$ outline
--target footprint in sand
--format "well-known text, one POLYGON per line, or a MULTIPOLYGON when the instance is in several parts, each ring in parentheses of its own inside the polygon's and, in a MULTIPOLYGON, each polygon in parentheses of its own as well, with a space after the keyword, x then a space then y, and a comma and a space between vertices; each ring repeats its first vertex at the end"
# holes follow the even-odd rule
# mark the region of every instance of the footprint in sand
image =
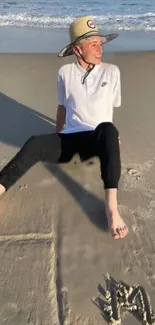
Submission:
POLYGON ((136 225, 132 225, 132 230, 135 232, 137 232, 139 229, 138 225, 134 224, 136 225))
POLYGON ((134 168, 128 167, 127 167, 122 170, 122 175, 124 175, 123 188, 125 190, 130 191, 134 188, 138 186, 139 187, 140 187, 144 186, 145 180, 142 176, 142 172, 134 168))
POLYGON ((153 217, 152 213, 152 209, 148 208, 150 209, 146 209, 142 207, 139 206, 135 209, 135 213, 136 217, 139 217, 137 218, 147 220, 152 218, 153 217))
POLYGON ((19 188, 21 190, 28 188, 28 185, 26 184, 22 184, 24 185, 20 185, 19 188))
POLYGON ((150 160, 144 163, 143 168, 144 166, 145 170, 149 171, 150 170, 153 165, 154 167, 155 162, 155 158, 152 159, 154 160, 150 160))
POLYGON ((135 169, 131 168, 127 168, 126 170, 128 175, 131 175, 135 177, 133 178, 139 179, 141 177, 141 173, 135 169))
POLYGON ((151 200, 149 204, 149 209, 153 209, 151 208, 155 209, 155 200, 151 200))

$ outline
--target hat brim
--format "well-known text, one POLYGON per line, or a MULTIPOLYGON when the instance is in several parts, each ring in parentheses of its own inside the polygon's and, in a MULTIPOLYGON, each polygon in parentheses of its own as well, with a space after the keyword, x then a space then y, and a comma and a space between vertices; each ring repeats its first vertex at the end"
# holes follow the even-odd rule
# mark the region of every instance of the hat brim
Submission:
MULTIPOLYGON (((94 34, 84 35, 78 39, 78 41, 92 36, 100 36, 102 38, 103 44, 108 42, 112 40, 118 36, 118 34, 114 34, 102 35, 99 33, 92 33, 94 34)), ((71 43, 65 47, 58 53, 58 57, 64 57, 69 56, 74 54, 73 47, 74 43, 75 45, 77 41, 71 43)))

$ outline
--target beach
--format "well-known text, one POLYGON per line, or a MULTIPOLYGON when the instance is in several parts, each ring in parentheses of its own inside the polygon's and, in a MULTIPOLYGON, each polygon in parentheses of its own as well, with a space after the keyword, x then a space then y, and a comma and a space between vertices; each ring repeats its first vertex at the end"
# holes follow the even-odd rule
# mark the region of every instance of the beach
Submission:
MULTIPOLYGON (((155 119, 154 98, 154 83, 155 51, 106 52, 104 55, 104 60, 118 66, 121 72, 122 90, 122 106, 114 109, 114 122, 120 133, 121 143, 122 172, 119 188, 118 199, 120 212, 129 228, 129 235, 121 241, 114 241, 108 232, 104 208, 104 192, 100 174, 99 162, 95 160, 88 163, 81 163, 78 157, 74 157, 70 163, 58 166, 54 165, 39 163, 31 168, 0 200, 0 242, 1 246, 0 291, 0 323, 10 325, 24 324, 51 325, 57 324, 98 325, 106 324, 99 309, 90 300, 98 294, 98 284, 105 286, 103 274, 108 273, 118 280, 124 279, 129 285, 137 283, 145 286, 150 294, 153 307, 155 307, 154 293, 155 289, 155 265, 154 258, 155 244, 154 239, 155 215, 155 136, 154 123, 155 119)), ((0 123, 0 169, 4 166, 18 151, 31 135, 54 132, 57 104, 57 96, 56 81, 58 69, 65 63, 73 62, 74 58, 59 59, 56 54, 48 53, 1 53, 0 58, 0 110, 1 114, 0 123)), ((129 314, 124 320, 123 324, 138 324, 137 318, 129 314)))

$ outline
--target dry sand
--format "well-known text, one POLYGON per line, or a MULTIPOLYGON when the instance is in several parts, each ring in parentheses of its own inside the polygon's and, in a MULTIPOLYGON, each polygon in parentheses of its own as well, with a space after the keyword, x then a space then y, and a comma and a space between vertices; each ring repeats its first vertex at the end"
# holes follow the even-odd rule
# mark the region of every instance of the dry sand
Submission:
MULTIPOLYGON (((119 192, 119 205, 120 211, 129 227, 130 233, 126 238, 120 241, 114 241, 107 232, 104 210, 104 194, 103 187, 100 177, 99 164, 97 160, 93 165, 81 164, 76 156, 70 164, 55 166, 39 163, 26 173, 0 200, 0 233, 1 257, 0 280, 0 325, 17 325, 47 325, 62 324, 66 325, 105 324, 100 312, 91 302, 92 297, 96 296, 98 284, 105 285, 102 274, 108 272, 117 280, 124 279, 129 283, 139 283, 144 285, 152 295, 152 303, 155 308, 154 292, 155 288, 155 264, 154 260, 155 246, 154 236, 155 220, 155 136, 154 124, 155 118, 154 100, 155 88, 154 84, 155 52, 142 52, 144 53, 105 54, 105 60, 117 64, 121 70, 122 82, 122 107, 115 110, 114 121, 120 132, 121 139, 122 173, 119 192)), ((59 67, 70 60, 66 59, 62 60, 51 54, 7 54, 0 54, 0 168, 2 168, 32 134, 54 132, 57 102, 56 91, 56 75, 59 67)), ((125 317, 124 324, 138 324, 136 318, 125 317)))

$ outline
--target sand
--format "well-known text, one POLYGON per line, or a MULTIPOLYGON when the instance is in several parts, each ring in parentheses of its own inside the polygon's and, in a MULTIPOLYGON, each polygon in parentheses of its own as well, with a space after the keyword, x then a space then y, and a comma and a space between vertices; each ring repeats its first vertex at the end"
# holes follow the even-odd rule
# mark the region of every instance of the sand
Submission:
MULTIPOLYGON (((98 295, 98 284, 105 286, 103 274, 108 272, 117 280, 124 279, 130 284, 139 283, 145 286, 151 295, 154 308, 155 272, 154 254, 155 250, 154 233, 155 223, 154 219, 155 209, 155 138, 154 123, 155 119, 154 98, 155 89, 154 84, 155 52, 134 53, 105 53, 105 60, 117 64, 121 70, 122 84, 122 107, 115 109, 114 121, 120 132, 121 140, 122 174, 119 190, 119 208, 122 215, 129 227, 129 235, 121 241, 114 241, 108 233, 104 210, 104 196, 103 185, 100 178, 99 162, 95 159, 94 164, 81 164, 77 156, 69 164, 60 166, 39 163, 28 171, 0 200, 0 234, 1 256, 0 281, 0 323, 10 325, 18 324, 49 325, 60 324, 69 325, 102 324, 106 323, 97 307, 92 304, 91 298, 98 295)), ((0 61, 1 70, 0 77, 0 166, 1 169, 32 134, 36 134, 54 132, 57 102, 56 91, 56 76, 58 68, 65 63, 70 62, 70 59, 58 59, 54 54, 0 54, 0 61)), ((138 324, 137 319, 132 316, 126 316, 123 324, 138 324)))

